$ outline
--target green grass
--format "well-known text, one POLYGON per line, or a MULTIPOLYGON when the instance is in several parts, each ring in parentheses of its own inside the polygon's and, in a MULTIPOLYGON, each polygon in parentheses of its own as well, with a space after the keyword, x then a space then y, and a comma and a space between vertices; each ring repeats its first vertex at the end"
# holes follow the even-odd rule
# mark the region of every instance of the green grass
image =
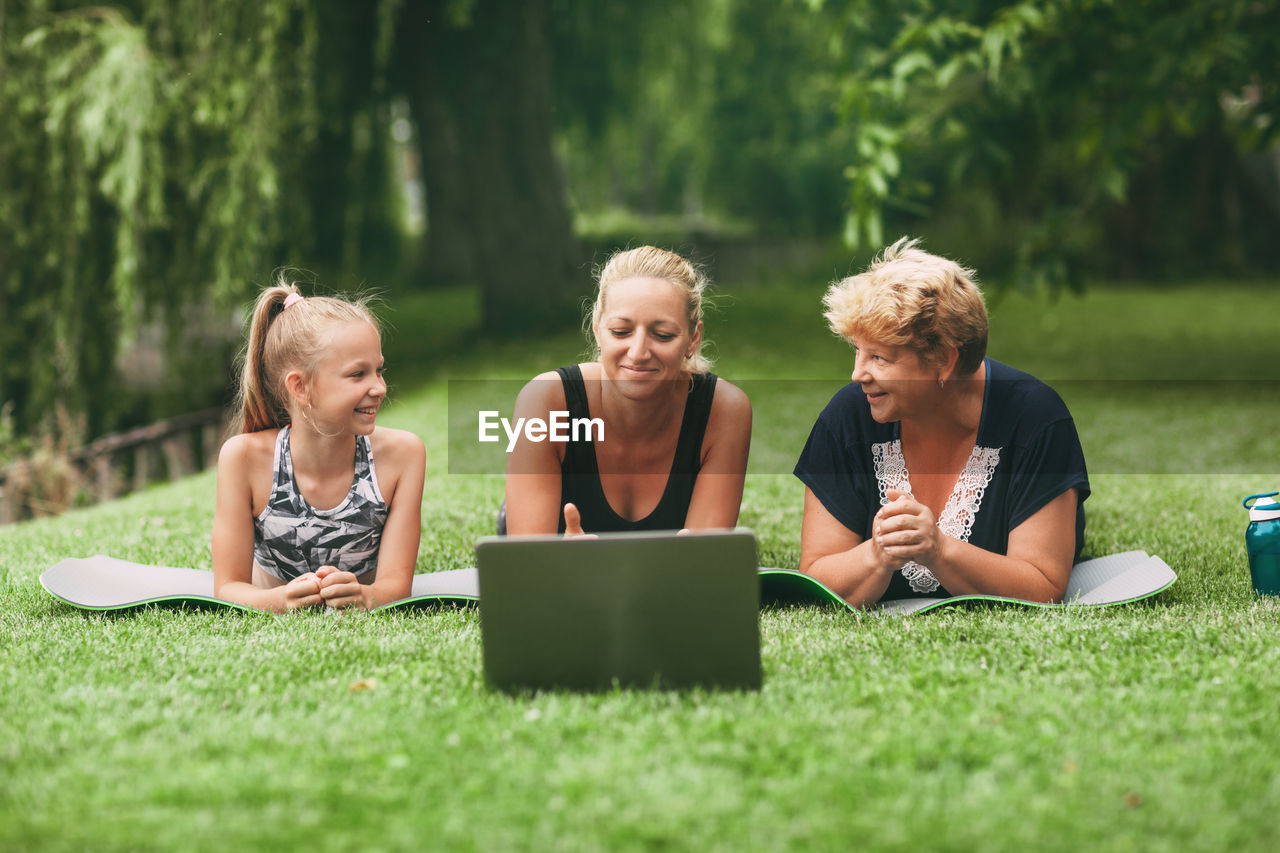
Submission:
MULTIPOLYGON (((993 355, 1057 381, 1071 401, 1094 472, 1087 546, 1095 554, 1140 547, 1163 556, 1181 577, 1153 602, 1099 610, 972 608, 890 620, 804 607, 761 614, 764 689, 754 694, 626 691, 507 696, 484 687, 476 611, 287 616, 163 608, 116 615, 77 612, 42 593, 35 577, 58 558, 102 552, 137 561, 206 567, 214 481, 211 473, 53 519, 0 528, 0 849, 226 849, 240 846, 333 849, 826 849, 1270 849, 1280 801, 1280 601, 1251 595, 1243 549, 1243 495, 1280 488, 1275 401, 1240 393, 1244 380, 1274 380, 1279 289, 1223 285, 1208 289, 1103 291, 1050 305, 1012 296, 993 311, 993 355)), ((796 565, 802 487, 786 473, 826 394, 848 374, 848 351, 821 328, 816 284, 731 290, 708 323, 722 374, 752 388, 757 422, 742 522, 757 531, 763 564, 796 565)), ((448 378, 523 378, 577 356, 577 338, 478 345, 463 359, 447 353, 468 342, 474 307, 458 292, 404 300, 387 345, 398 396, 385 421, 423 434, 430 454, 420 571, 470 565, 474 538, 489 531, 503 484, 499 476, 448 476, 448 378)))

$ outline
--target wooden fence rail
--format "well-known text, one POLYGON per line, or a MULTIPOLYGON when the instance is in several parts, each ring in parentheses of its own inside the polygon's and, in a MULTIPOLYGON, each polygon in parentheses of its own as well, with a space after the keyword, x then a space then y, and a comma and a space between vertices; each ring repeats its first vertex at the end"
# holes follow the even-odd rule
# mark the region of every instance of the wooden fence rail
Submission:
POLYGON ((85 446, 68 452, 61 457, 23 459, 0 468, 0 525, 36 515, 51 514, 66 509, 77 495, 86 495, 94 502, 112 499, 130 491, 142 489, 163 475, 172 480, 188 475, 215 463, 225 425, 224 410, 216 408, 179 416, 121 433, 104 436, 85 446), (60 495, 52 499, 46 493, 53 478, 61 478, 60 495), (131 478, 124 476, 131 469, 131 478))

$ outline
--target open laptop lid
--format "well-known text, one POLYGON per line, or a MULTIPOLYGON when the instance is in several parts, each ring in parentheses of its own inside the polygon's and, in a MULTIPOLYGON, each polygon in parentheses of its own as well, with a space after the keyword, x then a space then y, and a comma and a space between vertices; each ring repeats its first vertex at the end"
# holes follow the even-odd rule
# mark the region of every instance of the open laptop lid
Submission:
POLYGON ((759 642, 759 585, 755 539, 751 531, 739 530, 690 534, 658 533, 603 534, 596 538, 528 537, 485 537, 476 544, 484 666, 488 682, 501 689, 554 688, 598 689, 619 686, 758 689, 762 681, 759 642))

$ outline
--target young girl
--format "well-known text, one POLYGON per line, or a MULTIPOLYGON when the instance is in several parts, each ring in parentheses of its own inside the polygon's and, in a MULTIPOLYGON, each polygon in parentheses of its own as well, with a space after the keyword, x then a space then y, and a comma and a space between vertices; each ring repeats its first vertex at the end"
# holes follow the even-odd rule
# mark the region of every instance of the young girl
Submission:
POLYGON ((420 537, 425 460, 424 444, 412 433, 375 426, 375 417, 386 396, 379 328, 364 304, 331 297, 304 297, 284 278, 261 294, 253 310, 239 393, 241 433, 226 441, 219 455, 216 504, 212 540, 215 594, 225 600, 277 612, 312 606, 371 608, 409 595, 420 537))
POLYGON ((731 528, 737 521, 743 492, 751 431, 751 406, 743 391, 712 374, 702 350, 702 295, 706 281, 685 258, 650 245, 615 253, 601 271, 589 325, 598 358, 542 374, 526 385, 517 398, 514 416, 546 421, 555 413, 568 412, 573 419, 600 419, 604 432, 590 440, 562 442, 519 440, 508 458, 505 511, 506 532, 511 534, 588 533, 649 530, 731 528))

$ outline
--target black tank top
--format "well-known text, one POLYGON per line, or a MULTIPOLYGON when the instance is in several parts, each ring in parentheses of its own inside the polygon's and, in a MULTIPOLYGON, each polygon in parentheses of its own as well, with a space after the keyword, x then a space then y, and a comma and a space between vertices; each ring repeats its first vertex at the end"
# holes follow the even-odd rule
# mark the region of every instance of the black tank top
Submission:
MULTIPOLYGON (((561 507, 571 501, 579 509, 583 532, 594 533, 663 530, 676 530, 684 527, 697 475, 701 466, 701 448, 711 408, 717 378, 715 374, 692 374, 673 462, 665 489, 655 509, 646 517, 636 521, 630 521, 618 515, 609 504, 602 488, 594 445, 591 441, 567 442, 561 468, 562 478, 561 507)), ((584 380, 579 365, 557 368, 563 385, 570 418, 590 418, 588 399, 584 380)), ((561 510, 558 530, 564 533, 564 518, 561 510)))

